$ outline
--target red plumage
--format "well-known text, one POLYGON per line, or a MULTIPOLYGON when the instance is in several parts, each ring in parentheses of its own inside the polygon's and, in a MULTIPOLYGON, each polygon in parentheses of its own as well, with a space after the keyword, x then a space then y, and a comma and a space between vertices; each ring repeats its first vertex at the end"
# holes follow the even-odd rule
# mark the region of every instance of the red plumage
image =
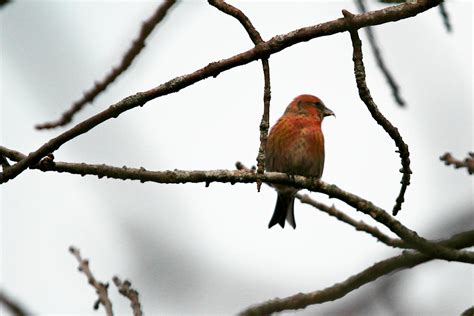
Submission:
MULTIPOLYGON (((321 178, 323 172, 325 152, 324 151, 324 137, 321 128, 321 124, 325 116, 334 115, 332 111, 326 107, 320 99, 311 95, 300 95, 293 100, 288 106, 283 115, 272 128, 267 139, 266 152, 266 159, 265 163, 267 171, 283 172, 293 175, 300 175, 308 177, 321 178)), ((297 228, 294 217, 294 196, 298 190, 292 187, 280 185, 274 185, 278 193, 278 197, 274 212, 269 224, 269 228, 278 223, 281 227, 285 226, 285 218, 293 228, 297 228)))

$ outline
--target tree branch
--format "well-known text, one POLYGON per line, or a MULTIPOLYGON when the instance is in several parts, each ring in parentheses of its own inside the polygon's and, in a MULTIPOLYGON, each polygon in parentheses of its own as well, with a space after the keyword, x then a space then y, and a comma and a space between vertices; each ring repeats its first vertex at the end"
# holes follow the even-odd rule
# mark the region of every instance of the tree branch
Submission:
MULTIPOLYGON (((380 50, 371 27, 370 26, 365 28, 366 34, 374 56, 377 64, 382 73, 385 77, 392 91, 392 94, 396 102, 401 106, 405 106, 405 101, 401 98, 399 87, 391 73, 387 67, 383 58, 380 50)), ((368 12, 365 5, 364 0, 356 0, 356 4, 360 12, 368 12)))
POLYGON ((10 315, 20 316, 24 316, 29 315, 32 313, 28 313, 19 303, 12 299, 1 290, 0 291, 0 304, 5 306, 7 310, 12 314, 10 315))
POLYGON ((450 21, 449 16, 445 7, 445 2, 446 1, 442 0, 439 6, 439 10, 445 26, 447 32, 452 32, 452 27, 450 21))
MULTIPOLYGON (((268 57, 262 58, 262 65, 264 77, 264 108, 260 126, 260 145, 257 157, 257 173, 261 175, 264 173, 265 167, 265 151, 269 126, 269 114, 271 95, 270 74, 268 57)), ((257 45, 263 42, 263 40, 260 34, 255 28, 247 16, 237 8, 232 6, 221 0, 208 0, 209 3, 221 11, 236 18, 240 22, 247 32, 253 43, 257 45)), ((257 189, 259 192, 262 183, 260 180, 257 180, 257 189)))
POLYGON ((371 235, 381 242, 389 246, 397 248, 410 248, 402 239, 398 239, 392 238, 386 235, 380 231, 377 227, 369 225, 362 221, 357 221, 351 217, 340 211, 334 207, 334 205, 330 207, 313 199, 311 199, 309 195, 297 193, 295 198, 299 199, 302 203, 311 205, 316 208, 339 220, 352 226, 358 231, 363 231, 371 235))
POLYGON ((98 299, 93 306, 96 311, 101 303, 104 306, 107 316, 113 316, 112 304, 108 296, 108 283, 104 283, 97 281, 90 270, 89 265, 89 260, 81 258, 80 251, 76 248, 70 245, 69 250, 71 253, 77 260, 79 264, 78 270, 86 275, 88 282, 91 286, 95 288, 96 292, 98 295, 98 299))
POLYGON ((401 188, 392 212, 394 216, 401 210, 401 206, 404 201, 404 197, 407 187, 410 183, 410 175, 412 172, 410 169, 410 163, 408 146, 403 140, 397 128, 388 121, 379 110, 377 106, 370 95, 370 91, 367 86, 365 78, 365 68, 363 63, 362 44, 356 28, 352 28, 353 19, 354 15, 346 10, 342 10, 349 26, 353 49, 354 72, 356 80, 360 98, 364 102, 375 121, 381 126, 394 141, 398 149, 401 160, 402 168, 400 171, 403 174, 401 182, 401 188))
MULTIPOLYGON (((332 184, 328 184, 322 181, 300 176, 289 176, 283 173, 270 172, 260 175, 245 171, 214 170, 202 171, 195 170, 191 171, 178 170, 170 171, 147 171, 143 167, 139 169, 123 166, 122 168, 103 165, 92 165, 81 163, 53 162, 50 157, 43 160, 38 164, 31 167, 38 170, 64 172, 81 175, 96 175, 99 179, 105 177, 126 180, 138 180, 142 182, 150 181, 158 183, 176 184, 183 183, 205 183, 207 187, 211 182, 234 183, 254 183, 259 179, 265 183, 289 185, 299 189, 307 189, 311 191, 324 193, 331 198, 337 198, 356 209, 370 216, 387 227, 407 243, 409 247, 413 248, 434 257, 450 261, 456 261, 468 263, 474 263, 474 253, 467 251, 456 251, 431 242, 419 236, 416 232, 409 229, 381 208, 369 201, 349 192, 343 190, 332 184)), ((13 160, 20 159, 24 160, 25 155, 0 146, 0 153, 13 160)))
MULTIPOLYGON (((432 257, 416 252, 411 252, 405 251, 403 254, 378 262, 361 272, 350 277, 344 281, 324 289, 308 293, 301 293, 285 298, 277 298, 250 307, 240 313, 240 315, 250 316, 251 315, 268 315, 272 313, 288 310, 292 310, 301 309, 314 304, 318 304, 339 299, 354 290, 396 270, 407 269, 434 259, 432 257)), ((445 247, 449 247, 459 249, 472 246, 474 245, 474 229, 473 230, 457 234, 446 240, 442 241, 436 244, 445 247)))
POLYGON ((126 297, 130 300, 134 316, 142 316, 143 314, 139 298, 139 293, 131 287, 131 282, 127 280, 126 279, 123 283, 121 280, 118 276, 114 276, 113 281, 122 295, 126 297))
MULTIPOLYGON (((327 214, 336 218, 341 221, 354 227, 358 231, 363 231, 371 235, 377 239, 377 240, 382 242, 389 246, 399 248, 410 248, 403 240, 399 239, 395 239, 388 236, 382 233, 377 227, 369 225, 362 221, 357 221, 351 217, 340 211, 334 207, 334 205, 330 207, 311 198, 309 195, 305 194, 298 193, 294 196, 301 201, 301 203, 310 205, 327 214)), ((236 162, 236 169, 254 173, 256 171, 253 169, 249 169, 240 162, 236 162)), ((272 187, 271 185, 268 186, 272 187)))
POLYGON ((450 153, 446 153, 440 157, 440 161, 444 161, 445 165, 453 165, 456 169, 461 168, 466 168, 469 174, 474 174, 474 152, 469 152, 468 157, 466 157, 463 161, 455 159, 450 153))
MULTIPOLYGON (((125 111, 141 106, 151 100, 161 96, 176 92, 195 83, 230 69, 273 54, 293 45, 319 37, 326 36, 347 31, 349 26, 343 17, 336 20, 302 28, 283 35, 278 35, 267 41, 261 43, 249 50, 229 58, 214 62, 192 73, 178 77, 147 91, 138 93, 127 97, 103 111, 78 124, 49 141, 20 161, 0 174, 0 184, 14 178, 30 166, 35 164, 46 155, 53 152, 72 139, 90 130, 100 124, 112 118, 116 118, 125 111)), ((414 16, 437 5, 442 0, 420 0, 415 3, 407 3, 354 16, 351 20, 350 27, 354 29, 396 21, 414 16)))
POLYGON ((147 38, 158 24, 162 21, 171 7, 177 0, 164 0, 164 2, 160 5, 149 19, 142 23, 142 27, 138 37, 132 41, 132 44, 128 50, 124 55, 119 65, 113 67, 111 71, 100 81, 95 82, 93 87, 84 93, 83 97, 73 103, 70 109, 63 113, 60 118, 55 121, 39 124, 34 127, 37 129, 50 129, 65 125, 72 121, 73 116, 81 110, 87 103, 91 103, 101 92, 105 91, 108 86, 117 78, 126 71, 145 46, 145 42, 147 38))

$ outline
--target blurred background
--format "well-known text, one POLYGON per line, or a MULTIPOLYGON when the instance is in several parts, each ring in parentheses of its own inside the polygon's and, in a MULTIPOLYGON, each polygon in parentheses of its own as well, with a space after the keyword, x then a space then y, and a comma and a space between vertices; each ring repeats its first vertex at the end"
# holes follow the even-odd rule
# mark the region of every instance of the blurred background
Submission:
MULTIPOLYGON (((273 189, 264 186, 259 194, 254 184, 211 184, 161 185, 28 170, 0 188, 1 288, 37 315, 98 314, 91 309, 96 296, 67 250, 70 245, 78 246, 98 280, 109 282, 114 274, 129 279, 139 292, 145 314, 179 315, 234 314, 250 305, 272 298, 321 289, 342 281, 378 261, 401 253, 309 206, 295 203, 297 229, 266 229, 277 197, 273 189)), ((407 107, 399 108, 375 63, 365 32, 361 31, 368 84, 373 97, 382 112, 397 127, 410 148, 413 174, 404 205, 397 219, 426 238, 443 238, 474 227, 473 180, 466 171, 444 166, 438 157, 447 151, 461 159, 473 148, 472 29, 473 7, 470 1, 447 1, 446 6, 454 32, 446 32, 438 7, 408 20, 377 26, 374 30, 388 67, 400 85, 407 107)), ((73 125, 49 131, 35 131, 33 125, 55 119, 118 62, 139 31, 141 24, 157 7, 157 2, 111 1, 17 1, 0 8, 1 145, 28 153, 73 125)), ((259 60, 231 70, 130 111, 65 144, 54 154, 57 161, 100 163, 157 170, 178 169, 233 169, 235 161, 254 166, 259 144, 259 125, 263 108, 263 76, 259 60)), ((324 121, 326 141, 326 163, 323 180, 359 195, 391 211, 401 179, 399 158, 393 141, 372 119, 358 96, 353 71, 351 42, 347 32, 293 46, 270 57, 272 94, 270 123, 274 123, 294 96, 304 93, 317 94, 338 116, 324 121)), ((126 73, 74 118, 74 125, 127 96, 253 47, 241 24, 202 1, 183 1, 175 6, 147 40, 147 46, 126 73)), ((435 261, 379 279, 338 300, 295 312, 299 315, 456 315, 474 304, 474 271, 468 264, 435 261)), ((357 12, 353 1, 233 1, 252 21, 264 39, 302 27, 340 18, 342 8, 357 12)), ((312 193, 313 199, 335 205, 349 215, 375 225, 368 217, 325 195, 312 193)), ((110 294, 116 314, 130 314, 129 302, 110 286, 110 294)), ((375 1, 366 1, 370 10, 385 6, 375 1)))

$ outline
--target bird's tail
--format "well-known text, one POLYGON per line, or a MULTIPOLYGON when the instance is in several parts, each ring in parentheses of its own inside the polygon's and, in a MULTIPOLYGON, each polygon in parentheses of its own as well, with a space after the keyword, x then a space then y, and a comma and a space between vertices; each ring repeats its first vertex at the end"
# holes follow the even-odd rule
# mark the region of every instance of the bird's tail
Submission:
POLYGON ((283 229, 285 225, 285 218, 290 225, 294 228, 296 228, 296 225, 294 215, 294 200, 295 198, 293 194, 283 193, 278 193, 277 201, 273 215, 269 223, 268 228, 270 228, 278 223, 283 229))

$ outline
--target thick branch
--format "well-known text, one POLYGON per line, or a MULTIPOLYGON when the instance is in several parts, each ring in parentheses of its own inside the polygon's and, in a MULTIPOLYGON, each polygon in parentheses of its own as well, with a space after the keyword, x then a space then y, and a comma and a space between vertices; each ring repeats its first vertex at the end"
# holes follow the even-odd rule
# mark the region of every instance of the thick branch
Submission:
POLYGON ((134 60, 140 53, 145 46, 145 42, 148 37, 156 26, 163 20, 171 6, 177 1, 175 0, 165 0, 156 10, 150 18, 143 23, 138 37, 133 41, 131 46, 122 58, 120 64, 112 68, 112 70, 100 81, 95 82, 93 87, 84 93, 83 97, 73 103, 70 109, 63 113, 58 120, 41 124, 35 126, 36 129, 49 129, 65 125, 72 121, 73 116, 81 110, 86 104, 91 102, 113 82, 118 77, 127 70, 134 60))
POLYGON ((453 165, 456 169, 461 168, 466 168, 469 174, 474 174, 474 152, 470 152, 468 157, 463 160, 463 161, 455 159, 450 153, 446 153, 442 156, 440 158, 441 161, 444 161, 445 165, 453 165))
MULTIPOLYGON (((397 256, 378 262, 361 272, 350 277, 341 283, 337 283, 325 289, 308 293, 301 293, 285 298, 277 298, 248 308, 240 313, 240 315, 268 315, 272 313, 288 310, 292 310, 301 309, 314 304, 318 304, 339 299, 354 290, 396 270, 407 269, 434 259, 432 257, 416 252, 405 252, 401 255, 397 256)), ((449 239, 437 243, 437 245, 459 249, 472 246, 474 245, 474 230, 470 230, 453 236, 449 239)))
POLYGON ((95 289, 98 296, 98 300, 94 303, 94 308, 96 311, 101 303, 104 306, 107 316, 112 316, 113 314, 112 308, 112 304, 108 296, 108 283, 103 283, 96 280, 91 271, 89 267, 89 261, 82 258, 80 252, 76 247, 70 246, 69 250, 71 253, 77 260, 79 264, 78 270, 86 275, 89 284, 95 289))
MULTIPOLYGON (((265 151, 269 126, 269 114, 271 95, 270 74, 268 57, 262 58, 262 65, 264 77, 264 108, 260 126, 260 145, 257 157, 257 174, 263 174, 265 169, 265 151)), ((260 34, 255 28, 247 16, 243 12, 221 0, 208 0, 209 3, 223 12, 232 16, 238 20, 242 25, 255 45, 257 45, 263 42, 263 40, 260 34)), ((260 180, 257 180, 257 188, 259 192, 262 183, 260 180)))
POLYGON ((381 126, 394 141, 398 149, 401 160, 402 168, 400 171, 404 175, 402 175, 400 192, 396 200, 392 213, 395 215, 401 210, 401 206, 404 201, 404 197, 407 187, 410 183, 410 175, 412 172, 410 169, 410 163, 408 145, 403 140, 397 128, 388 121, 379 110, 372 98, 365 79, 365 68, 363 63, 362 44, 356 28, 352 28, 353 19, 354 15, 343 9, 343 13, 347 21, 350 28, 350 33, 353 46, 353 52, 354 70, 357 86, 359 91, 360 99, 364 102, 375 121, 381 126))
MULTIPOLYGON (((247 51, 226 59, 212 63, 192 73, 175 78, 150 90, 127 97, 103 111, 80 123, 56 137, 52 139, 30 154, 24 159, 0 174, 0 183, 4 183, 18 175, 30 166, 35 164, 46 155, 53 152, 65 143, 78 136, 89 131, 96 126, 112 118, 116 118, 122 113, 135 107, 142 106, 149 101, 161 96, 176 92, 195 83, 230 69, 273 54, 293 45, 319 37, 340 33, 348 30, 348 26, 344 18, 299 29, 283 35, 278 35, 267 41, 262 43, 247 51)), ((351 22, 351 28, 359 28, 371 25, 377 25, 412 17, 437 5, 440 0, 420 0, 415 3, 407 3, 354 16, 351 22)))
MULTIPOLYGON (((167 171, 147 171, 143 168, 137 169, 124 166, 122 168, 103 165, 90 165, 83 163, 76 163, 54 162, 48 157, 32 168, 44 171, 64 172, 81 175, 95 175, 99 178, 106 177, 125 180, 138 180, 142 182, 150 181, 158 183, 176 184, 181 183, 205 183, 207 187, 211 182, 234 183, 254 183, 259 179, 265 183, 289 185, 299 189, 307 189, 311 191, 324 193, 331 198, 336 198, 373 218, 387 227, 406 242, 409 246, 434 257, 451 261, 457 261, 469 263, 474 263, 474 253, 466 251, 457 251, 438 245, 418 236, 416 232, 409 229, 381 208, 369 201, 349 192, 343 190, 332 184, 301 176, 289 176, 283 173, 271 172, 260 175, 253 172, 221 170, 197 171, 185 171, 181 170, 167 171)), ((0 146, 0 153, 13 160, 24 159, 22 154, 0 146)))

